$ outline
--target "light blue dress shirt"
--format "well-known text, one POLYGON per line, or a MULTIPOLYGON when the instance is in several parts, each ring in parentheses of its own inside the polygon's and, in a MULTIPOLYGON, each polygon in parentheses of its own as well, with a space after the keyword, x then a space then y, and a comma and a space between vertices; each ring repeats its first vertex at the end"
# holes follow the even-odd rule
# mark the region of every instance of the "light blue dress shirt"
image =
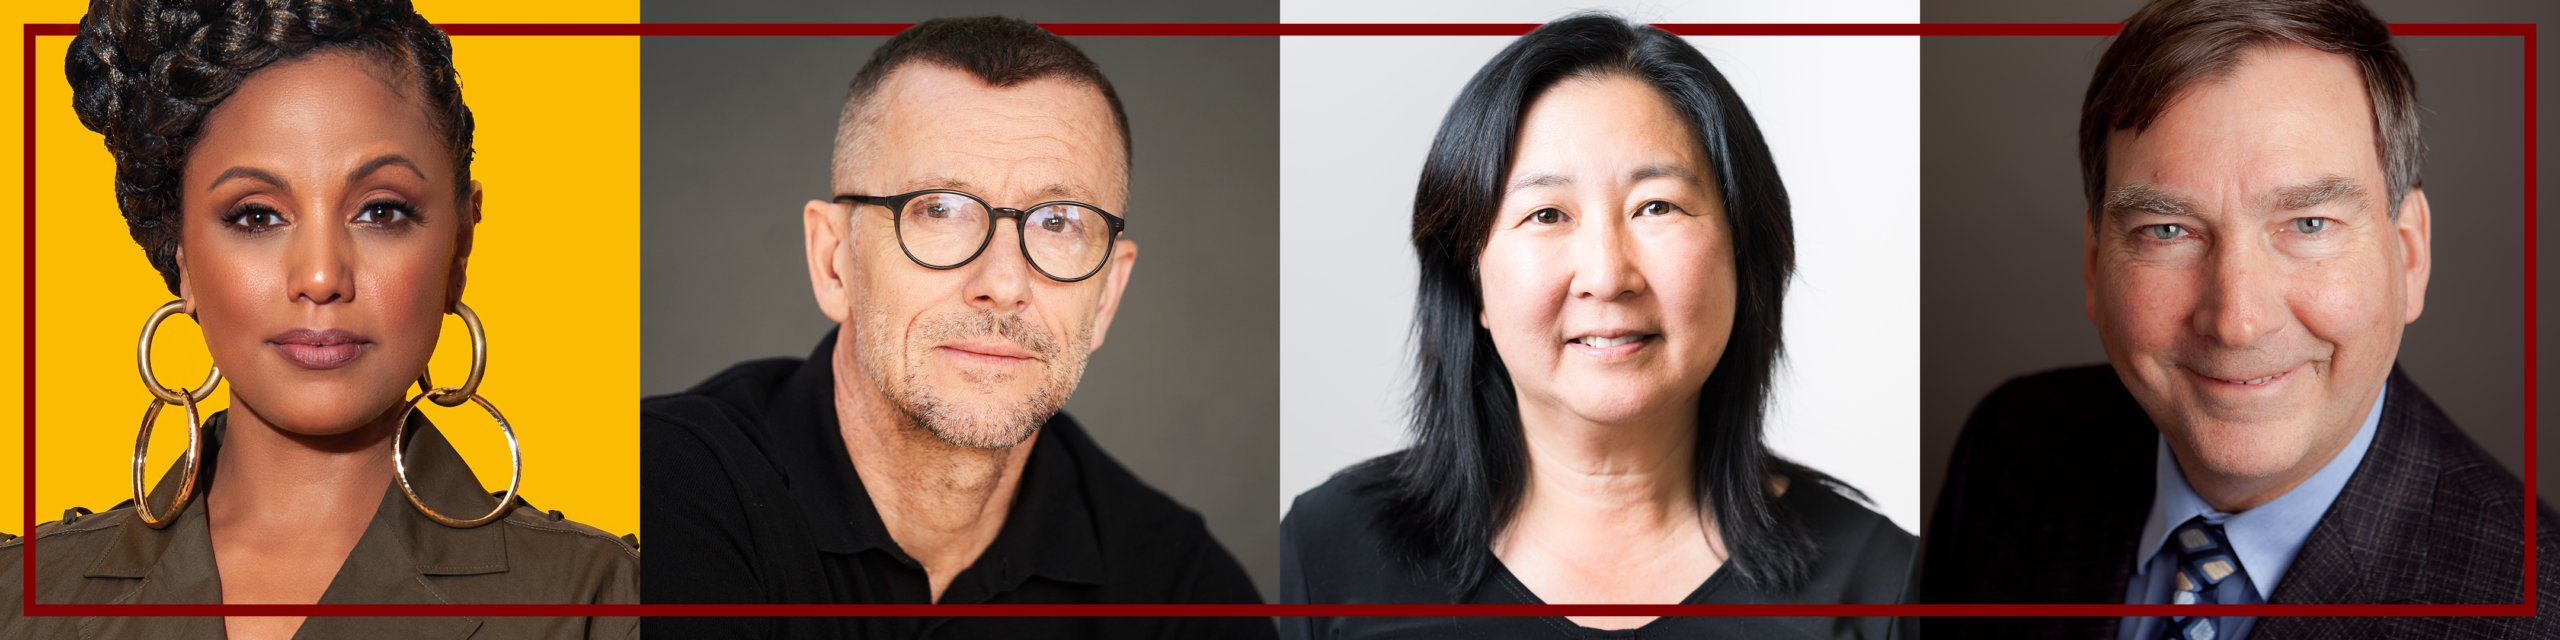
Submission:
MULTIPOLYGON (((2377 395, 2357 433, 2340 453, 2304 482, 2268 503, 2235 515, 2216 511, 2188 484, 2165 438, 2158 440, 2154 501, 2142 533, 2134 571, 2126 592, 2125 604, 2171 604, 2177 556, 2162 549, 2173 529, 2198 515, 2222 527, 2260 601, 2267 602, 2314 527, 2336 499, 2367 453, 2379 422, 2388 382, 2377 395)), ((2163 632, 2164 618, 2156 616, 2129 616, 2119 626, 2118 640, 2153 640, 2163 632)), ((2242 640, 2254 623, 2254 617, 2227 617, 2217 640, 2242 640)), ((2221 604, 2239 604, 2244 596, 2237 589, 2216 593, 2221 604)))

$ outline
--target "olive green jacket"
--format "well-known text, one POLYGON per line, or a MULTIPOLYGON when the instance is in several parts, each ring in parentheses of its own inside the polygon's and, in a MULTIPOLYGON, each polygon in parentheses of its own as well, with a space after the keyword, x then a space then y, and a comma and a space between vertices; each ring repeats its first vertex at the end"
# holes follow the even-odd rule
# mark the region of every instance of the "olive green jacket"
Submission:
MULTIPOLYGON (((443 526, 417 511, 395 484, 386 478, 385 498, 318 603, 323 604, 638 604, 639 555, 633 543, 522 503, 497 522, 467 530, 443 526)), ((22 548, 30 537, 37 545, 36 603, 45 604, 220 604, 222 592, 202 497, 196 498, 165 530, 144 526, 129 504, 101 513, 82 515, 79 509, 0 546, 0 638, 222 638, 220 617, 27 617, 22 614, 22 548)), ((579 639, 638 637, 638 618, 456 617, 311 617, 302 624, 296 638, 579 639)), ((467 518, 486 513, 497 504, 444 437, 414 413, 406 457, 412 486, 427 504, 450 516, 467 518)), ((197 491, 212 487, 225 416, 217 412, 209 421, 197 491)), ((180 465, 174 464, 149 495, 156 512, 165 511, 180 482, 180 465)))

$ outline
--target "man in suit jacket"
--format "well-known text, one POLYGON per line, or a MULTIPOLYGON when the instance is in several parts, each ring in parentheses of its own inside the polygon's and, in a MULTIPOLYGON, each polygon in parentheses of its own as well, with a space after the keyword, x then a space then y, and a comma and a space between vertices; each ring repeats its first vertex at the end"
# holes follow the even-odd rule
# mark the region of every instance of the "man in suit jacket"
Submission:
MULTIPOLYGON (((2079 137, 2088 220, 2083 265, 2089 319, 2097 326, 2110 365, 2050 372, 2010 381, 1977 406, 1959 441, 1926 543, 1924 598, 1933 603, 2222 604, 2485 604, 2533 602, 2560 607, 2560 538, 2549 507, 2524 500, 2521 483, 2467 438, 2395 364, 2403 327, 2422 312, 2431 259, 2414 81, 2380 20, 2352 0, 2156 0, 2135 14, 2101 59, 2084 104, 2079 137), (2523 582, 2528 545, 2539 548, 2537 586, 2523 582)), ((1934 618, 1924 626, 1930 636, 2224 640, 2294 637, 2553 637, 2560 625, 2529 617, 2253 619, 2201 609, 2185 615, 2113 618, 1934 618)))

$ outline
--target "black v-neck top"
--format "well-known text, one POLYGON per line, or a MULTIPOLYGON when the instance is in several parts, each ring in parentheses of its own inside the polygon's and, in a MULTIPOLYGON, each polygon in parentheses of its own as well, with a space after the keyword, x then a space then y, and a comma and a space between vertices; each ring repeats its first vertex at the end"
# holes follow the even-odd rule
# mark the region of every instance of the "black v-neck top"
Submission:
MULTIPOLYGON (((853 467, 834 410, 832 358, 836 336, 831 332, 806 360, 780 359, 743 363, 683 393, 643 401, 643 517, 652 531, 642 597, 650 604, 932 604, 926 571, 891 536, 853 467)), ((939 602, 949 604, 1255 604, 1263 602, 1239 563, 1211 537, 1201 517, 1153 489, 1105 454, 1074 420, 1059 412, 1039 428, 1006 520, 990 545, 948 585, 939 602)), ((791 617, 790 618, 652 618, 644 624, 647 636, 672 638, 1258 638, 1274 634, 1268 618, 791 617)))
MULTIPOLYGON (((1386 473, 1389 465, 1371 463, 1351 468, 1297 498, 1283 522, 1281 599, 1284 604, 1546 604, 1496 559, 1474 591, 1453 599, 1451 586, 1395 556, 1370 525, 1383 502, 1373 489, 1386 473)), ((1916 602, 1912 580, 1917 539, 1879 514, 1821 485, 1794 481, 1778 507, 1792 511, 1812 532, 1819 550, 1809 580, 1792 593, 1775 593, 1754 589, 1724 571, 1717 571, 1678 604, 1902 604, 1916 602)), ((1896 639, 1917 637, 1916 618, 1839 618, 1665 617, 1633 630, 1586 629, 1561 616, 1457 618, 1283 618, 1282 636, 1294 639, 1425 638, 1752 638, 1756 639, 1831 638, 1896 639)))

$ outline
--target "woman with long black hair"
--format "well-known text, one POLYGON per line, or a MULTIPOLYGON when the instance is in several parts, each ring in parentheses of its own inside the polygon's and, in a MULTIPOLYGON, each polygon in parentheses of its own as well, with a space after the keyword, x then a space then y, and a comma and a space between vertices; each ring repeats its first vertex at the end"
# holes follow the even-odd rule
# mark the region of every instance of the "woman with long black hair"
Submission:
MULTIPOLYGON (((1915 539, 1860 502, 1865 496, 1825 474, 1776 456, 1761 438, 1780 347, 1781 309, 1795 260, 1789 201, 1771 153, 1737 93, 1698 51, 1673 34, 1604 15, 1577 15, 1542 27, 1512 44, 1474 76, 1442 122, 1415 194, 1411 236, 1421 269, 1415 321, 1417 384, 1411 406, 1412 448, 1353 466, 1298 499, 1283 524, 1284 603, 1680 604, 1749 603, 1896 603, 1908 601, 1915 539)), ((1888 619, 1605 618, 1317 618, 1285 620, 1290 637, 1402 637, 1460 632, 1488 636, 1884 637, 1911 630, 1888 619)))

